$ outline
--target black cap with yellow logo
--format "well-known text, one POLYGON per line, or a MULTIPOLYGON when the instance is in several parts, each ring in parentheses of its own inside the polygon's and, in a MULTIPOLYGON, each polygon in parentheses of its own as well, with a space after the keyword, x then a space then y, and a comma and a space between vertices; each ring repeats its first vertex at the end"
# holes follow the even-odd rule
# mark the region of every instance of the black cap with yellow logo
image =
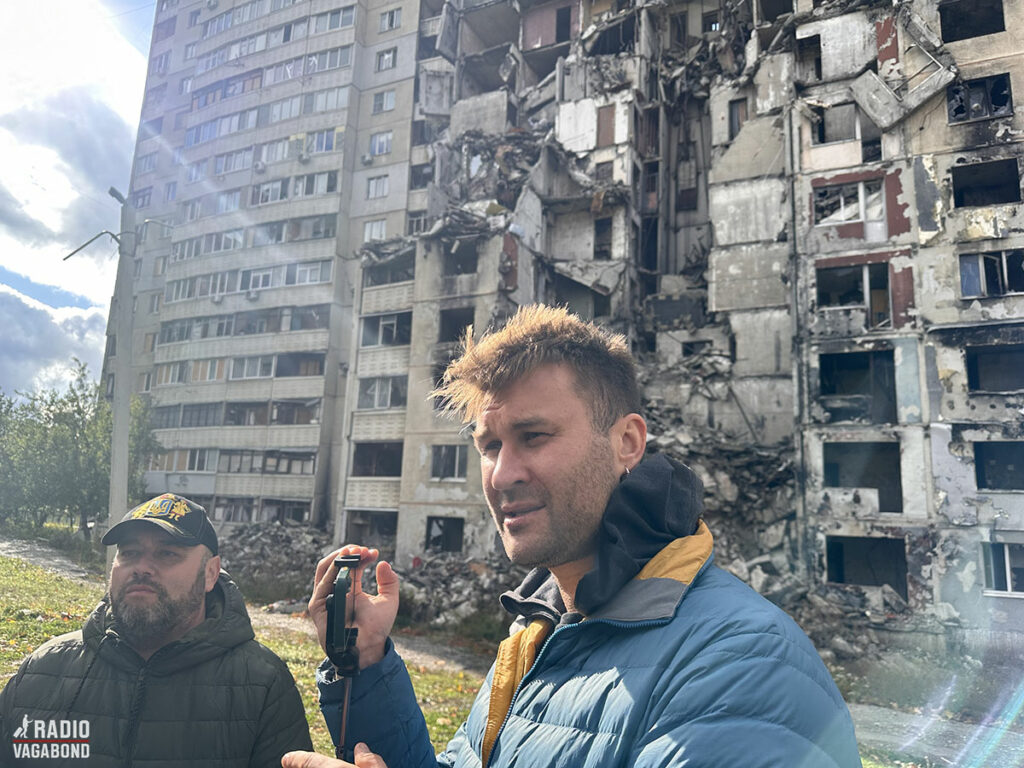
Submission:
POLYGON ((146 502, 129 511, 120 522, 110 528, 102 538, 102 544, 107 545, 116 544, 133 523, 153 523, 183 543, 192 546, 202 544, 208 547, 214 555, 218 555, 218 539, 204 508, 189 499, 170 493, 165 493, 146 502))

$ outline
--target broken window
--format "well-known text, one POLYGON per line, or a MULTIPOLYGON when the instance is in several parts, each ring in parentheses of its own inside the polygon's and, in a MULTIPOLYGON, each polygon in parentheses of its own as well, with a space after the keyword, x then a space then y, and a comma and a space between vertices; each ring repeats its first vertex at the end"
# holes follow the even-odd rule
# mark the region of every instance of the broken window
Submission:
POLYGON ((309 519, 311 503, 307 501, 268 499, 264 499, 262 504, 261 519, 265 521, 274 521, 283 522, 287 520, 295 522, 304 522, 309 519))
POLYGON ((425 164, 412 165, 410 173, 410 189, 425 189, 433 179, 434 171, 433 163, 423 163, 425 164))
POLYGON ((702 33, 715 33, 720 30, 719 11, 710 11, 702 14, 702 33))
POLYGON ((381 409, 405 407, 407 400, 407 376, 382 376, 380 377, 360 378, 358 384, 357 409, 381 409))
POLYGON ((793 12, 793 4, 792 0, 761 0, 761 17, 763 21, 770 22, 774 21, 782 16, 793 12))
POLYGON ((820 34, 798 39, 796 44, 797 78, 800 82, 807 83, 819 82, 822 78, 822 55, 820 34))
POLYGON ((964 350, 968 381, 968 390, 972 392, 1010 392, 1024 390, 1024 344, 1006 344, 968 347, 964 350))
POLYGON ((407 235, 417 235, 425 232, 428 228, 428 215, 426 210, 418 210, 407 212, 407 235))
POLYGON ((982 206, 1017 202, 1021 202, 1020 180, 1017 158, 955 166, 951 169, 954 198, 954 206, 959 207, 982 206))
POLYGON ((871 222, 884 221, 883 183, 882 179, 838 185, 818 187, 814 189, 814 222, 816 226, 835 226, 855 222, 871 222))
POLYGON ((817 282, 817 302, 819 308, 863 307, 865 312, 865 321, 868 328, 880 328, 889 326, 891 316, 888 277, 888 263, 880 263, 844 267, 820 268, 816 270, 817 282))
POLYGON ((660 170, 660 165, 657 161, 644 164, 643 175, 643 194, 641 204, 642 211, 649 214, 657 211, 659 206, 660 170))
POLYGON ((811 136, 813 144, 821 144, 853 140, 857 138, 857 109, 855 103, 837 105, 832 107, 810 107, 814 117, 811 136))
POLYGON ((820 402, 828 412, 830 421, 865 421, 869 423, 895 423, 897 416, 894 370, 894 354, 892 350, 881 351, 822 354, 819 359, 820 385, 820 402))
POLYGON ((463 547, 463 534, 464 522, 462 518, 439 517, 427 517, 427 527, 425 549, 432 552, 461 552, 463 547))
POLYGON ((878 512, 902 513, 903 503, 900 468, 900 445, 894 442, 845 442, 824 443, 824 488, 878 489, 878 512))
POLYGON ((428 36, 420 36, 418 40, 417 53, 417 60, 423 60, 432 58, 438 55, 437 50, 437 35, 432 35, 428 36))
POLYGON ((271 423, 282 425, 306 425, 319 423, 320 401, 319 397, 311 400, 287 400, 273 401, 271 411, 271 423))
POLYGON ((365 267, 363 271, 363 287, 369 287, 409 281, 414 278, 415 261, 413 252, 409 252, 396 257, 386 262, 365 267))
POLYGON ((826 536, 827 578, 829 582, 870 586, 880 586, 888 584, 906 601, 908 597, 907 581, 906 544, 901 538, 826 536))
POLYGON ((478 268, 478 253, 475 243, 458 240, 454 240, 451 249, 446 249, 443 256, 442 272, 443 276, 450 276, 476 273, 478 268))
POLYGON ((976 482, 978 490, 1024 490, 1024 441, 991 441, 973 443, 974 449, 976 482))
POLYGON ((605 217, 594 220, 594 242, 593 259, 598 260, 610 260, 612 256, 612 217, 605 217))
POLYGON ((435 479, 465 479, 467 466, 468 446, 460 444, 452 445, 436 445, 432 447, 432 454, 431 477, 435 479))
POLYGON ((459 341, 463 336, 467 326, 472 325, 474 318, 474 309, 470 307, 441 310, 440 314, 439 333, 438 342, 443 343, 459 341))
POLYGON ((959 261, 962 297, 1001 296, 1010 293, 1024 293, 1024 250, 1015 250, 965 254, 961 255, 959 261))
POLYGON ((597 147, 613 146, 615 142, 614 117, 615 119, 615 104, 609 104, 597 108, 597 147))
POLYGON ((948 86, 947 93, 948 122, 958 123, 1004 116, 1014 114, 1010 88, 1010 77, 1008 72, 994 76, 972 80, 948 86))
POLYGON ((1005 31, 1005 24, 1002 0, 945 0, 939 4, 939 11, 942 41, 948 43, 1005 31))
POLYGON ((282 451, 270 450, 265 453, 263 460, 263 473, 274 474, 309 475, 314 474, 316 453, 312 451, 282 451))
POLYGON ((743 98, 729 101, 729 139, 732 140, 738 135, 742 126, 748 119, 747 108, 747 99, 743 98))
POLYGON ((252 426, 268 424, 269 408, 267 402, 234 402, 226 404, 224 420, 224 425, 235 426, 252 426))
POLYGON ((361 342, 361 347, 388 346, 398 346, 410 344, 412 312, 406 312, 372 316, 363 318, 363 324, 361 342))
POLYGON ((381 558, 393 563, 395 548, 395 542, 397 531, 397 512, 393 511, 369 510, 349 510, 347 516, 347 541, 361 541, 365 546, 379 549, 381 558))
POLYGON ((713 342, 710 340, 690 340, 692 341, 681 342, 681 351, 682 357, 687 358, 702 356, 713 351, 713 342))
POLYGON ((276 377, 318 376, 323 375, 324 369, 325 353, 285 353, 278 356, 276 377))
POLYGON ((985 588, 989 590, 1016 593, 1024 593, 1024 544, 993 542, 982 542, 985 577, 985 588))
POLYGON ((555 32, 555 42, 558 43, 570 41, 571 31, 571 18, 572 6, 565 7, 556 9, 555 32))
POLYGON ((372 443, 355 443, 353 454, 352 477, 400 477, 403 451, 403 442, 374 442, 372 443))
POLYGON ((613 161, 608 161, 606 162, 596 163, 594 167, 594 177, 595 181, 604 182, 609 182, 613 181, 613 161))
POLYGON ((218 497, 214 506, 214 519, 226 522, 252 522, 255 510, 258 508, 257 499, 249 497, 218 497))

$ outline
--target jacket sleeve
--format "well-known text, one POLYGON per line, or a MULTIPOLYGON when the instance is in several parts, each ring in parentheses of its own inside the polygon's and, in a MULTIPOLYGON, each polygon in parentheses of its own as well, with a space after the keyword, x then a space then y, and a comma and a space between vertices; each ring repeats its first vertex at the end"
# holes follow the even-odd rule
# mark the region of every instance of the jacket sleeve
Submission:
POLYGON ((662 680, 661 692, 649 710, 649 725, 632 751, 630 764, 636 768, 662 768, 684 764, 689 768, 716 768, 722 765, 742 765, 752 768, 776 768, 782 766, 825 768, 860 768, 861 764, 849 711, 810 644, 768 631, 743 635, 724 635, 662 680))
POLYGON ((14 765, 14 758, 12 738, 14 732, 18 726, 12 719, 13 715, 12 710, 16 686, 21 674, 20 668, 19 673, 8 681, 0 693, 0 765, 14 765))
MULTIPOLYGON (((390 768, 434 768, 451 765, 435 757, 423 715, 418 705, 408 673, 389 638, 384 658, 376 664, 361 671, 352 681, 346 742, 345 747, 351 750, 357 742, 365 742, 373 753, 379 754, 390 768)), ((333 665, 326 659, 317 670, 317 681, 320 692, 320 705, 333 742, 337 744, 344 698, 344 682, 335 677, 333 665)))
POLYGON ((260 716, 257 735, 250 762, 250 768, 280 768, 282 756, 291 750, 313 750, 303 703, 292 676, 284 663, 275 657, 274 661, 275 673, 260 716))

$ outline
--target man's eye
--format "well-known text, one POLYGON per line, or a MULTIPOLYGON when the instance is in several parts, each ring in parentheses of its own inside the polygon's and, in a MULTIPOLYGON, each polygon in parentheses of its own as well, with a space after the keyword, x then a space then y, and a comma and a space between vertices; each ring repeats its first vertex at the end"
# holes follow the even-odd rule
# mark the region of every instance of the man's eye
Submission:
POLYGON ((524 432, 524 438, 527 442, 531 442, 544 437, 548 437, 548 433, 538 432, 524 432))
POLYGON ((497 441, 492 441, 482 446, 478 446, 479 453, 483 456, 496 452, 500 450, 501 444, 497 441))

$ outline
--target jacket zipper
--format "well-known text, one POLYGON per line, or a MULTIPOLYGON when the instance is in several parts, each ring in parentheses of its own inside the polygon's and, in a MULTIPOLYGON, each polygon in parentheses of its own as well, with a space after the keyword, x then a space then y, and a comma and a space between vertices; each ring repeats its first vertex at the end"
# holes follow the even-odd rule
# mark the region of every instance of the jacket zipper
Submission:
POLYGON ((588 624, 592 626, 602 624, 624 628, 639 628, 655 626, 666 624, 671 619, 666 619, 635 621, 627 621, 604 619, 596 619, 588 622, 584 621, 556 628, 543 644, 534 662, 524 675, 514 692, 504 719, 495 736, 494 742, 487 763, 483 768, 489 768, 494 759, 495 749, 501 734, 510 717, 519 694, 532 672, 538 668, 545 653, 558 633, 588 624))
POLYGON ((140 717, 142 703, 141 700, 144 690, 144 685, 146 673, 146 665, 139 670, 136 680, 135 690, 130 711, 131 718, 125 746, 125 755, 123 763, 123 768, 131 768, 140 717))

